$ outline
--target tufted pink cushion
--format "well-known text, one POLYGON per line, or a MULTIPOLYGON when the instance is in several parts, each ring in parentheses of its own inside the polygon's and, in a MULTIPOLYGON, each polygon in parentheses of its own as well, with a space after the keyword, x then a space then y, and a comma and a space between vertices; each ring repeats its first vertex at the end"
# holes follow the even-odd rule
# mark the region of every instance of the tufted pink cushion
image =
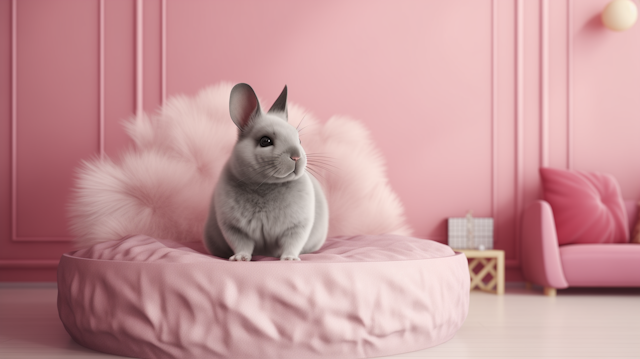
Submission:
POLYGON ((468 313, 470 281, 466 257, 447 246, 433 241, 393 235, 359 236, 329 238, 324 246, 315 253, 301 255, 302 262, 284 262, 265 257, 249 262, 233 262, 201 253, 205 248, 194 244, 189 248, 180 243, 137 235, 117 241, 104 242, 63 256, 58 268, 58 308, 60 317, 66 329, 76 342, 98 351, 139 358, 280 358, 359 358, 385 356, 432 347, 451 339, 464 321, 468 313))
POLYGON ((564 275, 569 286, 596 287, 640 287, 640 246, 633 244, 620 244, 616 245, 604 244, 564 245, 559 248, 564 275))
POLYGON ((544 198, 551 206, 553 211, 559 244, 590 243, 624 243, 629 241, 629 231, 628 220, 624 202, 621 196, 620 189, 614 177, 610 175, 592 172, 540 168, 544 191, 544 198))

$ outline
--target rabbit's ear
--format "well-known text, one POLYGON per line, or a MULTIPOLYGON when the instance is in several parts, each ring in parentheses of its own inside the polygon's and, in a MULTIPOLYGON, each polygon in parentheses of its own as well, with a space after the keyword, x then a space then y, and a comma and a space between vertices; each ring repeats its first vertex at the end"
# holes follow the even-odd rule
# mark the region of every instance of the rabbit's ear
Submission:
POLYGON ((230 95, 229 108, 231 118, 236 125, 240 130, 244 130, 249 126, 251 122, 261 111, 257 96, 251 86, 245 83, 239 83, 233 87, 230 95))
POLYGON ((285 84, 285 86, 281 93, 269 110, 268 112, 270 113, 275 112, 279 112, 284 113, 284 119, 288 121, 287 100, 287 87, 285 84))

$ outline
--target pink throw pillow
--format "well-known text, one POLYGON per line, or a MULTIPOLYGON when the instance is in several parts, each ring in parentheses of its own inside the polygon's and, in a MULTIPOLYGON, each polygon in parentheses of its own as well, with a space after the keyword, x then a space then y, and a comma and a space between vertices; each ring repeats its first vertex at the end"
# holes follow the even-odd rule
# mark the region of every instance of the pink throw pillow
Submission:
POLYGON ((554 215, 559 245, 581 243, 624 243, 629 241, 629 232, 628 221, 625 207, 618 184, 613 176, 605 174, 591 172, 545 168, 541 168, 540 172, 544 189, 544 199, 551 205, 554 215))

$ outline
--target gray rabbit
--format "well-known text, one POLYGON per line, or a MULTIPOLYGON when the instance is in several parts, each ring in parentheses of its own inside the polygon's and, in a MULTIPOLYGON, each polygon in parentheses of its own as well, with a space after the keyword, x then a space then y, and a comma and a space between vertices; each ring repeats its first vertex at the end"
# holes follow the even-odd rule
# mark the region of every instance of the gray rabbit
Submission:
POLYGON ((328 230, 328 206, 320 184, 305 170, 307 159, 296 128, 288 123, 287 100, 287 86, 266 114, 262 110, 254 90, 247 84, 241 83, 234 86, 231 92, 229 105, 231 118, 239 129, 238 138, 230 157, 223 169, 212 197, 208 219, 206 224, 204 242, 210 253, 234 261, 251 261, 252 254, 278 257, 282 260, 300 260, 299 255, 316 251, 325 241, 328 230))

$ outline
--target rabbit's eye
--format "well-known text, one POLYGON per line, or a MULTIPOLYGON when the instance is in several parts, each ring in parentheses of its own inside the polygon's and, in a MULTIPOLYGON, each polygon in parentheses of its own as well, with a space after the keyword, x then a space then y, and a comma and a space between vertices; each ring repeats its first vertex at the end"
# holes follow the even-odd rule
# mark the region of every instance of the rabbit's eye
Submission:
POLYGON ((269 137, 265 136, 261 138, 259 143, 261 147, 265 147, 272 146, 273 144, 273 142, 269 137))

